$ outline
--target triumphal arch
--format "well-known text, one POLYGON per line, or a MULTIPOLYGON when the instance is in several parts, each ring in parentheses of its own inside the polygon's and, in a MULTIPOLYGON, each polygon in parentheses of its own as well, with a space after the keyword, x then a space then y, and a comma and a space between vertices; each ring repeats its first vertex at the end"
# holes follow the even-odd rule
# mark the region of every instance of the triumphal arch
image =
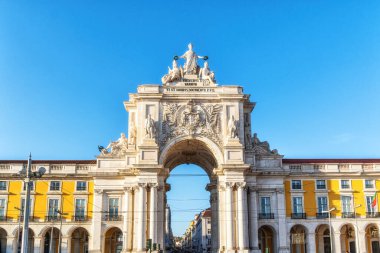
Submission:
MULTIPOLYGON (((128 133, 106 146, 100 146, 100 154, 97 159, 97 169, 93 172, 95 189, 93 223, 92 231, 94 239, 103 234, 112 226, 118 226, 123 233, 123 252, 145 252, 147 238, 153 243, 165 245, 165 219, 166 193, 170 188, 166 181, 171 170, 180 164, 189 163, 197 164, 205 170, 211 179, 206 189, 210 192, 210 202, 212 213, 212 252, 261 252, 258 247, 257 189, 260 187, 257 178, 259 171, 271 174, 271 180, 266 183, 265 174, 260 184, 272 191, 276 190, 276 206, 284 206, 284 194, 281 173, 281 164, 282 156, 275 150, 270 149, 268 142, 259 140, 256 134, 251 134, 251 113, 255 106, 241 86, 235 85, 224 86, 217 83, 215 73, 211 71, 207 61, 208 57, 196 55, 190 43, 188 49, 182 56, 175 56, 167 74, 162 77, 162 84, 146 84, 138 86, 137 93, 129 94, 129 100, 123 103, 129 116, 128 133), (122 193, 123 222, 109 224, 102 222, 102 212, 96 208, 103 206, 108 197, 122 193), (276 170, 280 175, 276 182, 276 170)), ((285 209, 279 208, 278 234, 285 236, 277 240, 277 248, 286 247, 285 209)), ((91 240, 90 248, 103 251, 107 246, 104 240, 91 240)), ((190 182, 187 187, 192 187, 190 182)))

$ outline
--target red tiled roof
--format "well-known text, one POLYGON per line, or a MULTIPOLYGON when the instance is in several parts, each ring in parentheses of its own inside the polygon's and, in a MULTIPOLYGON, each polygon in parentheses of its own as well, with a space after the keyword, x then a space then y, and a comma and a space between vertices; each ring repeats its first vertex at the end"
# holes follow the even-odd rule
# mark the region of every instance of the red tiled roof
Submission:
POLYGON ((361 163, 359 164, 366 163, 380 163, 380 159, 284 159, 282 160, 284 164, 309 163, 361 163))
POLYGON ((205 217, 212 217, 212 213, 210 209, 208 209, 204 211, 202 216, 205 217))
MULTIPOLYGON (((32 164, 96 164, 96 160, 32 160, 32 164)), ((27 160, 0 160, 0 164, 25 164, 29 161, 27 160)))

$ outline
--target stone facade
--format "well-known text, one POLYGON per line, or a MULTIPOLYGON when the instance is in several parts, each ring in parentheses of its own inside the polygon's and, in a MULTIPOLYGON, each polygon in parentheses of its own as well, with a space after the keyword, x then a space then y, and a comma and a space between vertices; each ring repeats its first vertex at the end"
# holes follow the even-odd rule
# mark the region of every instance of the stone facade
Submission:
MULTIPOLYGON (((105 147, 99 146, 100 154, 95 161, 34 161, 35 170, 43 165, 49 172, 36 183, 32 210, 34 219, 30 226, 34 252, 46 252, 51 230, 55 246, 58 231, 62 232, 62 252, 127 252, 145 253, 147 239, 151 239, 156 251, 163 248, 168 231, 165 225, 166 193, 171 187, 165 183, 171 170, 180 164, 189 163, 197 164, 205 170, 210 178, 209 190, 212 216, 211 228, 212 238, 212 252, 243 253, 258 253, 267 248, 277 253, 300 252, 328 252, 326 234, 329 224, 323 212, 334 206, 332 223, 335 252, 343 252, 354 246, 362 252, 372 253, 379 241, 378 204, 368 211, 367 197, 376 193, 380 186, 376 179, 380 177, 380 160, 286 160, 265 141, 260 141, 257 134, 251 134, 251 113, 255 106, 241 86, 223 86, 216 83, 214 74, 206 63, 202 69, 197 64, 197 59, 208 59, 197 55, 190 49, 181 57, 186 60, 184 67, 178 67, 176 60, 168 74, 163 77, 163 85, 148 84, 140 85, 124 104, 129 118, 128 133, 105 147), (62 227, 56 217, 51 219, 49 214, 55 215, 53 205, 60 205, 63 212, 62 227), (85 181, 87 186, 85 193, 76 191, 79 181, 85 181), (317 179, 325 180, 326 189, 316 189, 317 179), (372 180, 373 188, 364 189, 365 179, 372 180), (50 191, 47 186, 56 185, 56 181, 61 182, 59 189, 50 191), (318 209, 318 201, 323 205, 323 209, 318 209), (355 203, 362 203, 358 210, 355 203), (317 199, 324 195, 327 199, 317 199)), ((17 252, 18 224, 19 213, 16 208, 21 207, 22 182, 16 175, 24 165, 26 161, 0 161, 0 180, 5 186, 0 194, 0 210, 5 218, 0 223, 0 252, 17 252)))

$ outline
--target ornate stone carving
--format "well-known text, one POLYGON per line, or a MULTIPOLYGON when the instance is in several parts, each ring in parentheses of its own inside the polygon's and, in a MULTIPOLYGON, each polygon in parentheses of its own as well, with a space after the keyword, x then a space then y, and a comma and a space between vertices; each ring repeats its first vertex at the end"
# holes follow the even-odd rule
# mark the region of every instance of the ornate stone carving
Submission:
POLYGON ((182 73, 183 71, 181 66, 179 69, 176 61, 177 60, 173 60, 172 67, 172 69, 171 70, 169 66, 168 69, 168 74, 164 75, 161 80, 163 84, 167 84, 167 83, 179 81, 181 80, 183 75, 182 73))
POLYGON ((151 139, 155 139, 156 133, 156 129, 154 120, 152 119, 150 114, 149 114, 146 119, 145 122, 145 137, 151 139))
POLYGON ((226 184, 225 182, 226 188, 232 188, 236 185, 235 184, 234 182, 226 182, 226 184))
POLYGON ((128 139, 126 138, 124 133, 121 133, 121 137, 116 141, 112 142, 112 140, 106 148, 105 148, 102 146, 98 146, 99 151, 101 152, 101 156, 114 156, 118 157, 125 156, 128 148, 128 139))
POLYGON ((200 69, 199 75, 199 79, 201 80, 205 80, 209 81, 210 84, 215 84, 215 76, 214 72, 209 69, 208 63, 206 60, 204 63, 204 67, 200 69))
POLYGON ((134 147, 136 143, 137 130, 134 122, 132 122, 130 126, 129 144, 130 146, 134 147))
POLYGON ((238 138, 238 129, 239 123, 237 119, 236 121, 233 115, 232 115, 229 120, 228 123, 228 136, 231 138, 238 138))
POLYGON ((241 188, 246 189, 246 182, 237 182, 236 184, 237 188, 241 188))
POLYGON ((218 144, 222 146, 221 129, 221 122, 220 117, 222 106, 209 104, 196 103, 192 101, 186 104, 166 103, 162 105, 163 107, 162 134, 160 137, 160 143, 163 147, 167 141, 175 137, 190 135, 201 135, 209 138, 218 144))
POLYGON ((188 46, 188 50, 181 56, 179 57, 185 59, 184 69, 184 73, 187 74, 193 75, 198 73, 199 71, 199 67, 197 63, 197 60, 200 59, 204 59, 206 58, 202 56, 198 56, 193 50, 193 47, 191 43, 189 43, 188 46))
POLYGON ((278 155, 278 153, 277 149, 271 150, 270 147, 269 143, 266 141, 261 142, 257 136, 257 133, 254 133, 253 139, 252 142, 252 147, 255 153, 261 155, 278 155))

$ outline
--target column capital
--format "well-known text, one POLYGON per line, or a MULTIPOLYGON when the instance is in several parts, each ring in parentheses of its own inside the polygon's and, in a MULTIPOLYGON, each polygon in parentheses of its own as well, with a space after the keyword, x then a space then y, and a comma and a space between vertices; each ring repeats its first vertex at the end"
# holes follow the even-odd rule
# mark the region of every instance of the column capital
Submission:
POLYGON ((125 192, 129 192, 129 193, 133 191, 134 189, 134 187, 132 186, 125 186, 124 188, 125 192))
POLYGON ((139 183, 137 184, 138 186, 139 187, 145 188, 149 185, 147 183, 139 183))
POLYGON ((275 192, 278 194, 284 194, 284 188, 275 188, 275 192))
POLYGON ((94 189, 94 192, 97 194, 103 194, 104 190, 102 189, 94 189))
POLYGON ((225 185, 226 188, 233 188, 235 186, 235 182, 226 182, 225 185))
POLYGON ((151 189, 156 188, 158 187, 158 183, 148 183, 148 185, 151 189))
POLYGON ((240 188, 244 190, 245 188, 246 190, 246 182, 238 182, 234 184, 238 187, 236 188, 240 188))

